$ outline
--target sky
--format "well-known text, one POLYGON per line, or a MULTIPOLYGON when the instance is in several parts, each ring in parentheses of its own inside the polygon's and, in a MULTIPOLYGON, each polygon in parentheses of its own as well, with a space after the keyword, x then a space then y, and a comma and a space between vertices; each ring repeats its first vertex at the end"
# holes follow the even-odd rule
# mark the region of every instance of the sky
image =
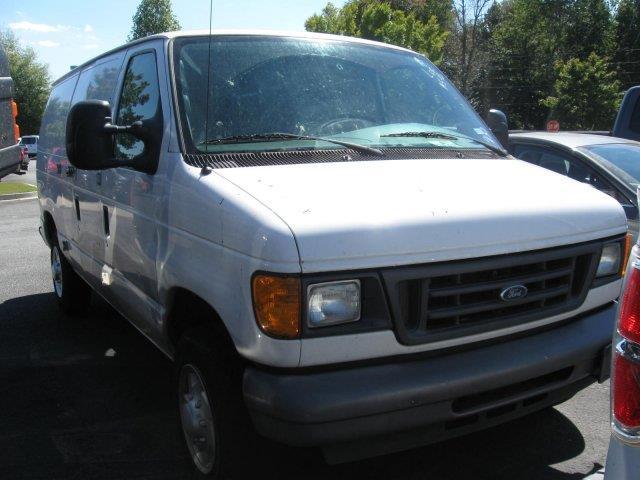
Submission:
MULTIPOLYGON (((52 81, 66 73, 72 65, 78 65, 105 51, 125 43, 132 26, 132 19, 139 0, 1 0, 0 17, 0 29, 11 29, 23 44, 33 47, 41 61, 48 64, 52 81)), ((306 18, 315 13, 319 13, 329 0, 213 0, 213 28, 254 28, 303 31, 306 18)), ((183 29, 209 29, 209 0, 172 0, 174 12, 183 29)), ((335 5, 342 6, 346 0, 331 0, 335 5)))

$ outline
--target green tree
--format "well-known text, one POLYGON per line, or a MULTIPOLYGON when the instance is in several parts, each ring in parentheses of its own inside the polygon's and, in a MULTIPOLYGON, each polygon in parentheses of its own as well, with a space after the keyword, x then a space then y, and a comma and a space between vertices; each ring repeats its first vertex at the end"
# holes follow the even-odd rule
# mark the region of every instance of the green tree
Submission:
POLYGON ((14 98, 18 106, 18 113, 17 122, 23 135, 30 134, 38 134, 43 113, 50 91, 50 79, 47 65, 38 61, 35 51, 30 47, 23 47, 11 31, 0 31, 0 41, 7 54, 9 63, 10 73, 14 83, 14 98))
POLYGON ((492 30, 489 44, 487 81, 484 86, 490 106, 502 109, 509 115, 510 125, 516 128, 540 128, 546 119, 546 113, 540 102, 551 92, 554 78, 553 66, 559 55, 560 34, 557 23, 557 17, 564 13, 560 10, 551 15, 551 6, 544 0, 506 0, 496 7, 500 12, 493 12, 501 20, 492 30))
POLYGON ((127 41, 130 41, 148 36, 154 34, 170 31, 178 30, 181 28, 179 23, 172 11, 171 0, 142 0, 139 5, 133 17, 133 25, 127 41))
POLYGON ((611 14, 607 0, 505 0, 491 8, 495 17, 500 18, 500 22, 493 25, 487 53, 488 62, 485 82, 481 87, 483 101, 506 111, 509 115, 512 126, 523 128, 541 128, 547 119, 548 112, 541 101, 553 94, 557 72, 553 67, 558 61, 565 62, 574 57, 585 61, 593 51, 602 57, 609 51, 611 42, 611 14))
POLYGON ((617 8, 613 24, 613 38, 612 59, 616 68, 617 76, 620 81, 623 88, 626 89, 640 82, 640 1, 636 0, 621 0, 617 8))
POLYGON ((607 0, 574 0, 568 3, 566 17, 563 21, 562 35, 560 49, 564 58, 578 58, 585 59, 593 52, 602 56, 608 54, 611 48, 613 28, 612 16, 607 0))
POLYGON ((445 58, 442 68, 458 87, 462 93, 475 103, 474 87, 481 72, 483 66, 486 62, 486 42, 484 38, 484 31, 485 15, 492 0, 456 0, 453 4, 453 12, 454 20, 451 27, 451 33, 445 47, 445 58))
POLYGON ((553 118, 559 120, 563 129, 573 129, 602 130, 610 128, 621 98, 619 82, 615 78, 615 73, 609 69, 606 61, 595 53, 591 53, 586 60, 574 58, 564 62, 558 61, 555 66, 557 78, 554 85, 554 94, 543 100, 542 104, 551 110, 553 118))
POLYGON ((417 18, 424 22, 428 21, 431 16, 435 16, 439 24, 445 27, 449 25, 453 18, 453 0, 387 0, 392 8, 401 10, 407 13, 411 13, 415 14, 417 18))
MULTIPOLYGON (((440 24, 435 14, 430 15, 427 19, 422 19, 413 11, 394 8, 391 3, 371 0, 351 0, 340 9, 329 3, 320 14, 313 15, 306 21, 305 26, 308 31, 329 33, 359 37, 393 44, 409 48, 424 54, 435 63, 439 63, 442 59, 443 48, 448 34, 447 30, 440 24)), ((426 3, 420 5, 425 8, 426 3)))
POLYGON ((307 31, 345 35, 356 32, 347 32, 344 22, 345 15, 341 9, 337 8, 334 4, 329 2, 323 9, 320 14, 315 14, 308 18, 305 23, 305 27, 307 31))

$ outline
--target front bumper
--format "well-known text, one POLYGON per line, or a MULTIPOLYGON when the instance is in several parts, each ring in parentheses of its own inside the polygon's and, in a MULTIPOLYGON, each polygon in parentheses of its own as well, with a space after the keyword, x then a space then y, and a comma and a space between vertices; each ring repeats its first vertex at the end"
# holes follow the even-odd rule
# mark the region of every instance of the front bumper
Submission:
POLYGON ((412 360, 307 373, 276 372, 249 366, 244 375, 244 398, 256 428, 262 435, 286 444, 298 446, 323 446, 329 461, 344 461, 419 446, 491 426, 564 401, 608 372, 609 357, 603 353, 610 344, 614 324, 615 304, 611 304, 580 316, 552 329, 472 349, 412 360))

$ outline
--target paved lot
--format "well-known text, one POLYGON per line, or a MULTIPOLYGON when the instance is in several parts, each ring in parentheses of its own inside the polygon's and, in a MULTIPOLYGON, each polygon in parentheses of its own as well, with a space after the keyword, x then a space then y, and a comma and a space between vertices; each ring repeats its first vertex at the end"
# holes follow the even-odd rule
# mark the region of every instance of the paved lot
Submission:
MULTIPOLYGON (((174 414, 170 362, 104 303, 95 299, 89 316, 75 319, 59 315, 51 290, 47 251, 37 232, 38 214, 36 200, 0 202, 0 479, 42 479, 188 478, 188 470, 174 414), (109 349, 115 350, 115 357, 104 356, 109 349)), ((266 449, 263 455, 277 460, 273 468, 259 468, 260 478, 366 479, 581 479, 604 464, 608 437, 608 384, 592 386, 570 401, 556 408, 480 433, 417 450, 335 467, 325 466, 314 451, 266 449)))

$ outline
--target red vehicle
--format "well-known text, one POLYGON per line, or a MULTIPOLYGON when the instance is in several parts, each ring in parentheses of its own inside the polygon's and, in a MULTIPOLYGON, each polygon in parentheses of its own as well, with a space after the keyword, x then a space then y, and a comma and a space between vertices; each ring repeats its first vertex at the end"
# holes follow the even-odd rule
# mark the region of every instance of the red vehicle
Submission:
POLYGON ((19 166, 20 170, 27 171, 28 169, 30 157, 28 153, 28 150, 26 146, 22 146, 20 150, 20 162, 19 166))

